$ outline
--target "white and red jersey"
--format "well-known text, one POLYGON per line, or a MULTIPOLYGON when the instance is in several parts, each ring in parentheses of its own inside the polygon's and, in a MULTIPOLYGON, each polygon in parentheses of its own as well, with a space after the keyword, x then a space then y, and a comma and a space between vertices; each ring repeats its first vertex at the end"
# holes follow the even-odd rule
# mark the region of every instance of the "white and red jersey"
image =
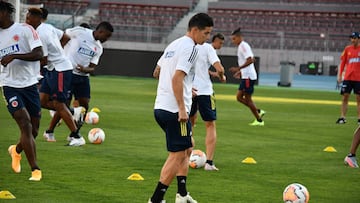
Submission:
MULTIPOLYGON (((254 55, 249 44, 247 42, 243 41, 239 44, 237 52, 238 62, 239 67, 240 66, 243 65, 249 57, 253 58, 254 56, 254 55)), ((242 79, 247 79, 256 80, 257 78, 257 76, 254 64, 252 63, 246 67, 241 69, 241 75, 242 79)))
POLYGON ((56 71, 63 71, 72 70, 72 66, 69 59, 67 58, 60 42, 62 35, 57 28, 49 24, 43 23, 41 23, 36 29, 37 33, 38 32, 43 45, 44 56, 47 56, 48 63, 47 66, 48 70, 52 70, 55 68, 56 71))
POLYGON ((198 50, 199 50, 198 54, 198 58, 195 64, 195 76, 193 82, 193 86, 197 91, 197 95, 212 95, 213 93, 213 86, 210 77, 209 72, 208 72, 210 67, 217 62, 221 62, 218 56, 217 55, 216 51, 211 44, 207 43, 205 43, 201 45, 197 45, 198 50))
POLYGON ((345 67, 346 67, 344 78, 344 80, 359 81, 360 81, 360 46, 359 44, 356 48, 354 45, 350 45, 346 47, 345 48, 341 56, 340 73, 342 73, 343 72, 345 67))
POLYGON ((161 67, 159 78, 157 92, 154 109, 160 109, 168 111, 174 113, 179 112, 179 108, 173 90, 172 84, 172 80, 176 70, 182 70, 186 75, 183 82, 184 86, 184 90, 183 93, 185 106, 187 112, 190 112, 192 101, 192 83, 194 76, 195 72, 194 68, 194 64, 197 58, 198 51, 193 40, 189 36, 184 36, 175 40, 168 45, 163 54, 160 58, 157 64, 161 67))
POLYGON ((100 41, 95 39, 93 35, 93 30, 78 26, 73 28, 66 30, 66 33, 71 39, 64 48, 66 54, 70 60, 74 69, 73 68, 73 73, 79 75, 85 76, 89 76, 89 73, 80 72, 75 68, 79 65, 86 67, 88 67, 91 63, 97 65, 103 52, 103 47, 100 41))
MULTIPOLYGON (((11 54, 23 54, 31 52, 35 48, 43 46, 37 33, 30 25, 24 24, 15 23, 6 29, 0 29, 0 59, 5 56, 11 54)), ((7 67, 2 67, 2 71, 0 74, 1 79, 0 80, 2 85, 17 88, 22 88, 30 86, 38 83, 37 76, 40 70, 40 61, 27 61, 16 59, 5 66, 7 67)))

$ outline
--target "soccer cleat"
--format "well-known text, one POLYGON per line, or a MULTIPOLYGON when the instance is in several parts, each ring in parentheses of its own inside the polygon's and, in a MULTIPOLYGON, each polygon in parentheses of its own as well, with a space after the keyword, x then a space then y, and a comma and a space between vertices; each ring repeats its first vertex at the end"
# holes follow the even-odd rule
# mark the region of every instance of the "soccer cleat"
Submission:
POLYGON ((42 177, 42 173, 41 170, 35 169, 36 170, 32 171, 32 175, 29 179, 29 180, 34 181, 40 181, 42 177))
POLYGON ((80 146, 85 145, 86 142, 84 138, 82 137, 78 138, 72 137, 68 145, 69 146, 80 146))
POLYGON ((178 192, 176 195, 175 203, 197 203, 197 201, 192 198, 189 193, 185 196, 181 196, 178 192))
POLYGON ((43 135, 45 139, 49 142, 56 142, 55 136, 54 133, 52 133, 45 131, 43 135))
POLYGON ((342 117, 340 118, 336 121, 336 124, 345 124, 346 123, 346 119, 342 117))
POLYGON ((74 113, 73 117, 76 122, 77 123, 82 124, 84 122, 84 118, 86 110, 84 107, 80 106, 79 107, 75 107, 74 109, 74 113))
POLYGON ((204 170, 209 171, 218 171, 219 170, 214 164, 212 165, 208 164, 207 162, 204 167, 204 170))
MULTIPOLYGON (((148 203, 152 203, 151 198, 148 200, 148 203)), ((167 203, 165 202, 167 201, 163 200, 159 203, 167 203)))
POLYGON ((15 173, 20 173, 21 171, 21 166, 20 162, 21 158, 21 154, 18 154, 16 151, 16 145, 11 145, 8 149, 8 151, 12 159, 12 168, 15 173))
POLYGON ((357 163, 356 158, 357 157, 353 156, 352 157, 346 156, 344 160, 344 164, 349 166, 353 168, 359 168, 358 164, 357 163))
POLYGON ((262 117, 267 113, 263 110, 261 109, 260 108, 259 113, 260 118, 264 118, 262 117))
POLYGON ((264 121, 260 122, 255 119, 252 123, 249 123, 250 126, 264 126, 264 121))

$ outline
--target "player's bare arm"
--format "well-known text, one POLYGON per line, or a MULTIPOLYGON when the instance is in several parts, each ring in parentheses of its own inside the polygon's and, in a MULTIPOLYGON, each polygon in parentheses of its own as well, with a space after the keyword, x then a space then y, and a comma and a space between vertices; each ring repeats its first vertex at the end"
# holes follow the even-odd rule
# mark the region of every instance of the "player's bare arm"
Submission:
POLYGON ((78 64, 76 68, 79 72, 88 73, 93 73, 95 70, 96 64, 90 63, 88 67, 85 67, 79 64, 78 64))
POLYGON ((153 77, 157 79, 159 79, 160 71, 161 67, 158 65, 157 65, 154 70, 153 73, 153 77))
POLYGON ((172 88, 179 108, 178 117, 179 122, 184 122, 188 120, 189 119, 188 115, 186 111, 184 100, 183 91, 183 81, 186 74, 185 72, 178 70, 176 70, 174 75, 172 79, 172 88))
POLYGON ((1 64, 5 67, 11 62, 15 59, 17 59, 27 61, 35 61, 40 60, 43 56, 43 52, 41 47, 35 47, 31 52, 23 54, 12 54, 4 56, 1 60, 1 64))

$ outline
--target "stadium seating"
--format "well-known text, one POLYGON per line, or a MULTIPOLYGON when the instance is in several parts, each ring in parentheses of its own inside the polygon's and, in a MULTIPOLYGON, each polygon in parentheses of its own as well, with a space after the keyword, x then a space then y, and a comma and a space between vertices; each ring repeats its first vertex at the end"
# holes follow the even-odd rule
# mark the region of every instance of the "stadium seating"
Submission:
POLYGON ((112 39, 131 41, 160 43, 163 37, 167 36, 178 22, 197 2, 192 0, 182 1, 172 0, 168 1, 160 0, 151 1, 151 2, 143 0, 121 0, 113 1, 100 1, 98 17, 91 23, 94 25, 101 21, 109 21, 115 26, 115 32, 112 39))
MULTIPOLYGON (((359 5, 336 6, 328 4, 323 4, 322 6, 312 7, 312 5, 307 5, 306 1, 298 1, 305 3, 301 5, 295 5, 291 3, 275 3, 271 4, 222 1, 218 2, 209 3, 208 13, 214 18, 215 28, 215 32, 221 32, 228 35, 237 27, 241 27, 246 36, 246 40, 255 48, 261 48, 280 49, 281 36, 283 36, 284 43, 282 48, 291 49, 329 51, 342 51, 345 45, 349 43, 347 35, 359 28, 355 26, 360 24, 360 9, 359 5)), ((230 41, 227 42, 226 46, 230 46, 230 41)), ((330 3, 330 0, 325 1, 330 3)))
POLYGON ((78 15, 85 14, 86 10, 90 3, 90 0, 60 0, 62 1, 54 0, 28 0, 27 3, 30 4, 43 4, 45 8, 49 9, 49 13, 58 14, 64 14, 71 15, 76 13, 78 15))

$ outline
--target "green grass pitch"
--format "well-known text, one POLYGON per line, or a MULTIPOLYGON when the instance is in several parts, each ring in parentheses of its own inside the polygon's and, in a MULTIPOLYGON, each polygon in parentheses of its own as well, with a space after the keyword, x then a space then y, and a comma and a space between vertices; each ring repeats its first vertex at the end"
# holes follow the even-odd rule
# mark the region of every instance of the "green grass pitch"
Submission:
MULTIPOLYGON (((315 91, 287 88, 256 86, 254 100, 258 106, 266 111, 264 127, 252 127, 247 124, 254 120, 249 110, 234 100, 238 85, 226 84, 215 84, 218 118, 217 124, 218 142, 214 160, 220 171, 216 172, 199 169, 190 169, 188 177, 188 192, 201 203, 271 203, 282 202, 282 192, 289 183, 298 182, 306 186, 310 193, 310 202, 319 203, 359 203, 360 184, 358 182, 360 171, 344 166, 343 159, 348 152, 354 131, 357 126, 357 118, 354 103, 349 107, 348 124, 336 126, 335 122, 339 114, 340 96, 336 91, 315 91), (247 157, 253 157, 258 164, 245 164, 241 161, 247 157), (333 146, 337 151, 332 153, 322 151, 326 146, 333 146)), ((0 107, 0 190, 7 190, 16 196, 15 200, 0 200, 0 202, 34 202, 38 203, 97 202, 145 203, 152 194, 159 177, 160 170, 167 155, 165 144, 164 134, 154 120, 153 110, 157 81, 152 79, 96 76, 91 78, 92 92, 91 107, 98 107, 101 111, 99 125, 84 125, 80 132, 87 139, 87 132, 94 127, 103 128, 106 134, 105 142, 100 145, 87 144, 81 147, 66 147, 66 138, 69 132, 64 123, 55 130, 57 143, 48 143, 43 139, 42 134, 49 123, 49 113, 44 109, 39 135, 36 141, 37 147, 38 163, 43 173, 43 179, 39 182, 28 182, 31 173, 24 153, 22 161, 22 172, 18 174, 13 173, 10 165, 11 161, 7 151, 8 146, 17 142, 19 135, 18 128, 6 109, 4 102, 0 107), (126 178, 133 173, 139 173, 146 179, 142 181, 131 181, 126 178)), ((194 134, 197 149, 205 150, 204 143, 204 125, 199 119, 194 134)), ((168 202, 174 202, 177 187, 175 180, 164 197, 168 202)))

